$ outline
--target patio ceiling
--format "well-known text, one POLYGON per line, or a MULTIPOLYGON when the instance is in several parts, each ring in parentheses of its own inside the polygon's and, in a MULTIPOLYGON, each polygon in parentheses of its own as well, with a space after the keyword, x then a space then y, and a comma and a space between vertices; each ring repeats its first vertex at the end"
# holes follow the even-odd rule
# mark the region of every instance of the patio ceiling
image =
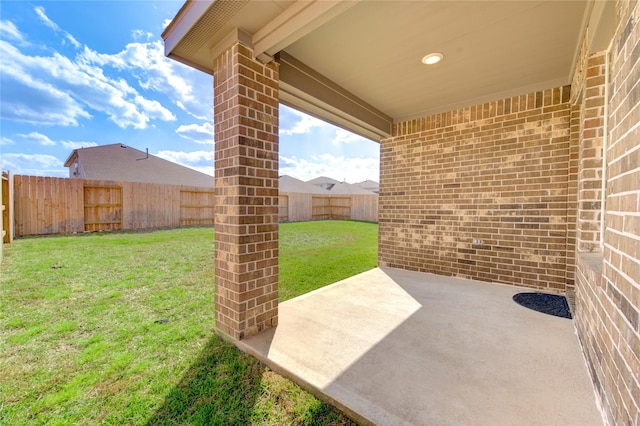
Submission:
POLYGON ((569 84, 581 45, 580 41, 588 24, 591 51, 607 48, 598 36, 600 32, 612 32, 614 19, 612 2, 577 1, 424 1, 404 2, 382 1, 239 1, 188 1, 163 34, 166 55, 212 74, 212 58, 238 38, 252 45, 257 58, 265 62, 278 55, 280 62, 280 100, 284 103, 375 140, 391 135, 391 125, 396 122, 519 94, 569 84), (441 63, 431 66, 420 63, 424 55, 438 51, 445 56, 441 63))

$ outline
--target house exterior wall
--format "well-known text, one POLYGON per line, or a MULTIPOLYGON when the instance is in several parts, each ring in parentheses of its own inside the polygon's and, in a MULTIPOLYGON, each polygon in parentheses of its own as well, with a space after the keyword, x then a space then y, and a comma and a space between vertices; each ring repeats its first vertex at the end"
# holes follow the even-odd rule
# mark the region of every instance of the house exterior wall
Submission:
MULTIPOLYGON (((592 250, 586 244, 579 244, 577 255, 576 315, 575 322, 586 359, 602 409, 609 424, 640 424, 640 184, 640 8, 636 2, 617 1, 618 24, 609 55, 610 67, 609 95, 607 100, 608 114, 606 153, 606 183, 604 248, 592 250)), ((606 56, 594 55, 589 60, 592 65, 606 56)), ((585 217, 592 219, 587 210, 585 217)), ((597 157, 597 149, 591 153, 597 157)))
POLYGON ((393 137, 381 141, 381 174, 379 212, 379 265, 564 292, 574 276, 567 273, 567 253, 574 250, 570 230, 575 228, 575 210, 569 209, 569 200, 575 196, 575 169, 570 169, 572 149, 572 113, 569 85, 474 106, 395 125, 393 137), (474 239, 482 239, 482 244, 474 244, 474 239))
POLYGON ((69 178, 87 179, 86 178, 86 173, 82 163, 76 154, 73 164, 69 169, 69 178))
MULTIPOLYGON (((605 52, 600 52, 586 58, 585 71, 585 77, 582 88, 583 95, 581 105, 581 132, 579 140, 579 148, 578 205, 579 212, 577 226, 578 250, 586 252, 600 252, 600 232, 603 170, 603 157, 605 92, 605 68, 606 56, 605 52)), ((576 87, 577 91, 582 87, 576 87)))
POLYGON ((252 50, 237 41, 214 60, 215 183, 216 199, 215 207, 216 327, 225 335, 238 340, 277 325, 278 301, 278 63, 263 64, 253 59, 252 50))
MULTIPOLYGON (((568 171, 567 194, 567 233, 566 256, 566 290, 565 294, 568 300, 571 310, 575 311, 575 265, 577 234, 577 226, 571 226, 576 224, 578 212, 577 206, 578 192, 578 174, 580 150, 580 145, 581 119, 582 115, 580 105, 572 103, 570 123, 571 135, 569 143, 569 158, 568 171)), ((571 94, 573 98, 573 90, 571 94)))

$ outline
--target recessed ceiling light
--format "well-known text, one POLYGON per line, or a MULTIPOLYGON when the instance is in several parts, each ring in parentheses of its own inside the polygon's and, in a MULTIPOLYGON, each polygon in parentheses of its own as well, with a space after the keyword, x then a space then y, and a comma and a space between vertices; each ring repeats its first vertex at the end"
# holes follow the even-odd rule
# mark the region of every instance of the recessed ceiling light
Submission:
POLYGON ((431 65, 439 63, 443 58, 443 54, 439 53, 430 53, 422 58, 422 63, 427 65, 431 65))

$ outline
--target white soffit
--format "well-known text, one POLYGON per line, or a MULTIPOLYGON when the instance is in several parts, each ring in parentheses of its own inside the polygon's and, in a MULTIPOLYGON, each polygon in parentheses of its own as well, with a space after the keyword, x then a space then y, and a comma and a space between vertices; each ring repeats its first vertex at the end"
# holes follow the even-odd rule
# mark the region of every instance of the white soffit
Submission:
POLYGON ((210 74, 212 73, 212 64, 211 51, 231 33, 238 29, 252 36, 270 22, 274 20, 297 2, 290 0, 267 0, 261 1, 239 0, 188 0, 162 34, 164 41, 166 55, 171 58, 210 74))
MULTIPOLYGON (((163 35, 166 51, 169 56, 211 74, 211 53, 237 28, 249 35, 258 58, 267 61, 279 51, 297 60, 322 77, 329 87, 337 88, 342 102, 363 107, 359 114, 344 113, 329 99, 319 101, 305 92, 305 83, 287 81, 281 76, 281 99, 286 103, 371 138, 377 139, 389 133, 388 124, 489 101, 569 84, 576 55, 593 1, 362 1, 358 2, 266 0, 207 1, 187 1, 163 35), (421 63, 422 56, 432 52, 444 53, 444 60, 437 65, 427 66, 421 63), (376 124, 381 118, 388 123, 376 124)), ((307 78, 312 87, 317 83, 307 78)))
POLYGON ((580 34, 586 2, 574 1, 427 1, 408 2, 366 1, 358 4, 286 48, 288 53, 370 104, 399 121, 487 101, 568 84, 576 48, 579 47, 580 34), (421 64, 421 58, 432 51, 445 54, 442 62, 431 67, 421 64))

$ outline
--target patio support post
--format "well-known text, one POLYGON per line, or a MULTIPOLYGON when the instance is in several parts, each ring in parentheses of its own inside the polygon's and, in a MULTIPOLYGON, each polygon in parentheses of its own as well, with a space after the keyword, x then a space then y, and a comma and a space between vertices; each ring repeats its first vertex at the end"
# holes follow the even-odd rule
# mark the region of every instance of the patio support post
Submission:
POLYGON ((274 62, 264 64, 253 59, 253 50, 241 41, 235 41, 214 55, 215 187, 216 194, 215 219, 216 326, 219 332, 237 341, 277 325, 278 299, 278 64, 274 62))

